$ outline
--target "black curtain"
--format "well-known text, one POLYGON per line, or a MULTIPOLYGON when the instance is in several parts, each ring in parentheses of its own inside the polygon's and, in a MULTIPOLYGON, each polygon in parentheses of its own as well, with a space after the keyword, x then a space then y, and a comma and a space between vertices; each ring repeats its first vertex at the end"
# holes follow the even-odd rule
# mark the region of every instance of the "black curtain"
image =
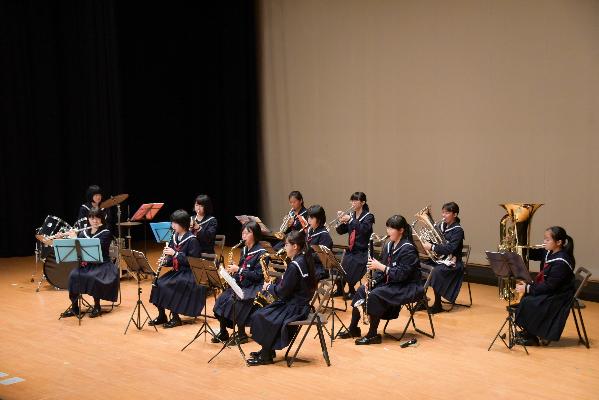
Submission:
MULTIPOLYGON (((123 219, 143 202, 164 202, 165 206, 155 220, 167 221, 171 211, 181 208, 191 212, 196 194, 205 193, 213 198, 221 232, 232 241, 239 237, 239 224, 233 215, 256 212, 259 201, 257 166, 258 128, 255 4, 246 1, 180 4, 81 0, 39 2, 21 1, 2 2, 0 12, 1 126, 3 144, 0 148, 0 199, 0 257, 33 254, 34 232, 47 215, 55 215, 73 224, 88 184, 100 184, 106 196, 126 192, 131 196, 123 205, 123 219)), ((140 230, 134 232, 138 239, 144 237, 140 230)))

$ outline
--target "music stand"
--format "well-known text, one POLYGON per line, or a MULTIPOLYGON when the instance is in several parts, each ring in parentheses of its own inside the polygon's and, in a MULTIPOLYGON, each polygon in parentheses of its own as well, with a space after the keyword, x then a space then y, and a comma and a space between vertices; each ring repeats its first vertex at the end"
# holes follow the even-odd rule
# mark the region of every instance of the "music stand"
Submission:
POLYGON ((222 348, 207 362, 209 363, 221 353, 224 349, 229 347, 233 344, 236 345, 243 359, 245 364, 249 367, 243 350, 241 347, 237 330, 236 311, 236 305, 237 299, 243 300, 244 298, 243 291, 236 282, 234 278, 221 266, 218 270, 218 274, 223 278, 233 291, 233 332, 231 336, 228 341, 223 342, 222 348))
MULTIPOLYGON (((494 273, 499 279, 508 279, 508 291, 516 279, 517 280, 531 281, 531 278, 522 258, 519 254, 511 252, 494 252, 486 251, 487 258, 494 273)), ((495 336, 488 349, 489 352, 498 337, 501 339, 506 347, 511 350, 516 344, 515 338, 517 327, 515 323, 515 305, 512 305, 510 295, 508 295, 508 305, 506 309, 508 314, 505 320, 495 336), (507 341, 506 343, 506 334, 502 332, 507 323, 508 326, 507 341)), ((525 344, 520 344, 524 349, 527 355, 529 354, 525 344)))
MULTIPOLYGON (((340 276, 344 279, 346 274, 344 269, 330 249, 323 245, 311 245, 312 248, 318 256, 324 268, 328 269, 332 285, 335 286, 334 277, 332 273, 334 269, 339 277, 340 276)), ((348 329, 336 312, 338 310, 335 306, 334 301, 334 296, 330 296, 329 301, 331 301, 331 307, 326 307, 331 309, 332 319, 331 328, 331 332, 328 332, 331 339, 331 347, 333 346, 333 342, 337 337, 343 328, 347 331, 348 329), (336 318, 341 325, 338 331, 335 335, 335 320, 336 318)), ((325 330, 327 329, 325 325, 325 330)))
POLYGON ((201 286, 205 286, 207 289, 205 293, 204 320, 199 330, 191 341, 181 349, 181 351, 185 350, 190 345, 199 337, 203 334, 206 342, 206 334, 210 333, 213 337, 217 337, 215 333, 207 322, 207 318, 209 317, 214 319, 216 317, 207 315, 207 306, 206 301, 209 289, 219 289, 223 290, 223 286, 216 266, 216 262, 214 261, 193 257, 187 257, 189 264, 197 284, 201 286))
MULTIPOLYGON (((82 267, 81 262, 87 262, 102 263, 103 259, 100 242, 99 238, 80 238, 76 239, 55 239, 54 242, 56 261, 58 264, 64 262, 78 262, 78 272, 79 290, 77 302, 79 311, 77 315, 79 325, 81 325, 81 320, 85 313, 81 312, 82 306, 85 301, 89 309, 92 306, 84 300, 81 293, 80 272, 82 267)), ((72 302, 67 309, 60 315, 59 321, 62 317, 62 314, 66 313, 69 309, 72 309, 72 302)))
MULTIPOLYGON (((141 205, 139 209, 135 212, 131 220, 132 221, 148 222, 152 220, 163 206, 165 203, 146 203, 141 205)), ((144 229, 144 253, 147 253, 147 226, 144 229)))
MULTIPOLYGON (((122 249, 120 253, 129 271, 136 274, 138 289, 138 299, 135 307, 131 315, 124 333, 126 335, 131 322, 133 322, 137 329, 141 330, 144 326, 151 318, 146 308, 141 299, 142 288, 141 288, 140 283, 141 279, 140 274, 155 274, 144 254, 141 252, 129 249, 122 249), (141 320, 141 313, 142 307, 146 315, 146 318, 142 324, 141 320), (133 318, 137 311, 137 318, 133 318)), ((156 326, 153 327, 158 332, 156 326)))
POLYGON ((171 240, 173 233, 170 222, 157 222, 155 223, 150 223, 150 226, 157 242, 159 243, 164 242, 162 243, 167 243, 171 240))
POLYGON ((238 216, 234 216, 242 225, 250 221, 258 223, 261 229, 262 233, 266 234, 270 234, 274 232, 270 230, 270 228, 265 225, 259 217, 247 215, 242 215, 238 216))

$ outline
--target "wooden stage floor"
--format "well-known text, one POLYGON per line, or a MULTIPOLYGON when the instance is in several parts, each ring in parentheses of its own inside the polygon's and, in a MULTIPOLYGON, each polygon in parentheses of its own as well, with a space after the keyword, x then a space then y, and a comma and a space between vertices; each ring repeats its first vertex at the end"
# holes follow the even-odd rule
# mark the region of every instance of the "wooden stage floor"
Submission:
MULTIPOLYGON (((25 381, 0 386, 0 399, 173 399, 177 398, 228 399, 283 399, 316 398, 353 399, 361 398, 416 399, 598 399, 599 383, 599 347, 595 339, 599 329, 599 304, 588 302, 583 313, 591 341, 591 350, 579 344, 571 315, 561 341, 546 347, 531 347, 528 357, 520 346, 510 352, 500 341, 488 352, 488 346, 505 317, 504 303, 498 300, 496 287, 472 285, 474 304, 471 309, 458 307, 454 311, 433 316, 437 337, 430 339, 417 334, 418 345, 402 349, 396 341, 386 338, 381 345, 355 346, 352 340, 336 340, 330 352, 332 366, 326 367, 317 341, 310 336, 300 354, 301 360, 288 369, 278 351, 275 365, 248 368, 244 365, 237 349, 227 349, 209 365, 208 360, 221 346, 204 342, 203 336, 182 353, 181 348, 194 337, 200 323, 156 332, 146 326, 141 332, 131 326, 127 335, 122 335, 137 299, 135 280, 122 280, 122 305, 110 313, 96 319, 84 318, 79 327, 75 318, 58 320, 59 315, 68 305, 67 291, 56 291, 46 282, 38 294, 30 280, 34 267, 33 257, 0 259, 0 372, 7 374, 0 381, 18 376, 25 381)), ((142 282, 142 299, 153 317, 157 310, 149 303, 150 279, 142 282)), ((397 331, 406 317, 403 310, 400 319, 391 323, 392 331, 397 331)), ((251 342, 243 346, 246 354, 259 348, 258 344, 251 342)), ((417 321, 424 324, 426 315, 419 311, 417 321)), ((342 313, 342 319, 347 322, 351 313, 342 313)), ((156 260, 157 251, 150 254, 150 261, 156 260)), ((207 304, 211 313, 213 302, 212 297, 207 304)), ((219 324, 210 319, 211 326, 216 329, 219 324)))

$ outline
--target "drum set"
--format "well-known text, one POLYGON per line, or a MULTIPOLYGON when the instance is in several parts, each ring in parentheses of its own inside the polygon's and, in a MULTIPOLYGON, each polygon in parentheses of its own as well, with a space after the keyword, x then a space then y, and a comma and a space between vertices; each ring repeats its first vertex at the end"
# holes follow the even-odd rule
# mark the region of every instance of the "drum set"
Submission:
MULTIPOLYGON (((85 229, 90 225, 86 217, 77 220, 72 226, 59 217, 52 215, 48 215, 41 226, 35 230, 35 236, 36 240, 35 249, 35 270, 31 278, 31 282, 34 282, 37 274, 39 261, 43 263, 42 275, 37 285, 36 292, 39 292, 44 280, 51 284, 56 290, 68 289, 68 280, 70 272, 78 266, 77 262, 66 262, 59 264, 56 261, 54 251, 54 240, 59 236, 74 229, 78 231, 85 229)), ((112 240, 109 251, 109 256, 121 271, 119 252, 121 248, 125 248, 125 239, 121 237, 121 213, 120 204, 128 198, 128 194, 122 194, 112 197, 100 203, 100 209, 107 209, 117 205, 117 216, 118 236, 112 240)))

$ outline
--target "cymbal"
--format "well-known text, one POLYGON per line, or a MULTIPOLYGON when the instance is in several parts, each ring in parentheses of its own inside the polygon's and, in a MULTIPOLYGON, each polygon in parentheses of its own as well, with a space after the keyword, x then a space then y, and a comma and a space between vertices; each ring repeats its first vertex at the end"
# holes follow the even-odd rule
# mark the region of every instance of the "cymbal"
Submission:
POLYGON ((113 196, 110 198, 100 203, 100 208, 109 208, 116 205, 121 203, 128 198, 128 194, 118 194, 120 195, 113 196))
POLYGON ((124 227, 128 227, 140 225, 142 224, 141 222, 129 221, 124 221, 126 222, 117 223, 117 225, 124 226, 124 227))

